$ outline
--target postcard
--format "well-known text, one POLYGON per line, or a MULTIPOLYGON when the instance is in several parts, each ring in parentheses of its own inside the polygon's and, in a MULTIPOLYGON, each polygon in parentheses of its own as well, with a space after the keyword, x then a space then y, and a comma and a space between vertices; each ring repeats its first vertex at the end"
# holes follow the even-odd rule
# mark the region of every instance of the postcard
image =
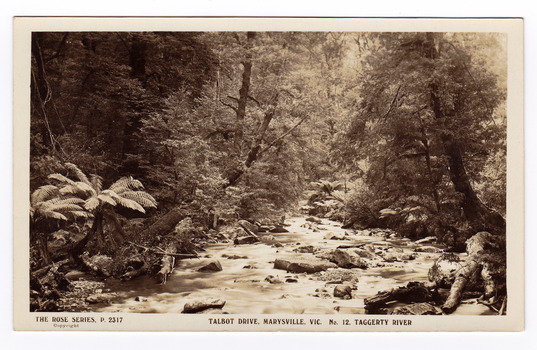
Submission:
POLYGON ((298 331, 317 332, 520 331, 524 330, 523 19, 388 18, 206 18, 16 17, 14 21, 14 321, 15 330, 73 331, 298 331))

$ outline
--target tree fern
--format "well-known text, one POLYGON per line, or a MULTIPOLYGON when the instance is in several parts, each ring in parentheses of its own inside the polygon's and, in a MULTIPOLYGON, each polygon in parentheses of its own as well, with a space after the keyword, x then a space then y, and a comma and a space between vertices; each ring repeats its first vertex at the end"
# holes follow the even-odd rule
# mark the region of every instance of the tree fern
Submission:
POLYGON ((71 163, 65 163, 65 167, 71 172, 75 174, 78 179, 82 182, 87 183, 85 184, 91 185, 91 183, 88 178, 75 164, 71 163))
POLYGON ((108 204, 112 206, 116 206, 117 204, 117 202, 109 195, 101 193, 96 197, 102 202, 108 204))
POLYGON ((107 217, 115 217, 115 207, 120 206, 143 213, 145 213, 145 208, 156 208, 157 202, 153 197, 144 191, 142 183, 130 176, 120 178, 107 189, 103 190, 103 178, 93 173, 89 177, 73 163, 66 163, 65 167, 71 174, 75 176, 76 180, 57 173, 49 175, 49 179, 59 182, 57 186, 51 185, 40 187, 32 196, 32 203, 40 203, 32 206, 30 213, 32 219, 40 217, 49 219, 66 220, 70 218, 95 216, 93 227, 102 232, 103 220, 107 217))
POLYGON ((53 185, 45 185, 40 187, 32 193, 31 198, 31 204, 34 205, 40 202, 42 202, 53 197, 58 195, 59 193, 59 188, 53 185))
POLYGON ((91 182, 92 186, 97 193, 101 192, 103 183, 102 182, 102 177, 99 176, 95 174, 91 174, 90 176, 91 178, 91 182))
POLYGON ((124 177, 116 181, 116 182, 111 185, 109 189, 114 191, 119 194, 119 193, 124 192, 130 189, 131 190, 143 190, 144 188, 141 182, 129 176, 130 177, 124 177))
POLYGON ((61 183, 64 183, 73 185, 76 182, 63 175, 58 173, 55 173, 53 174, 48 175, 48 178, 51 179, 55 180, 61 183))
POLYGON ((146 192, 142 191, 128 191, 121 193, 120 197, 132 200, 138 203, 144 207, 155 208, 156 208, 157 203, 155 199, 150 195, 146 192))
POLYGON ((121 197, 117 200, 117 203, 124 207, 134 210, 144 213, 145 213, 145 210, 142 205, 140 205, 137 201, 121 197))

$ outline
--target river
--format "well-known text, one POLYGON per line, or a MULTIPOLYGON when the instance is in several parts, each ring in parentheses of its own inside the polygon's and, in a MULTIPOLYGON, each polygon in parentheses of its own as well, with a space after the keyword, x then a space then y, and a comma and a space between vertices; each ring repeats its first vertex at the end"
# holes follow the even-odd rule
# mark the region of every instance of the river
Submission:
MULTIPOLYGON (((208 245, 200 259, 180 260, 165 285, 159 284, 151 277, 147 276, 128 281, 106 280, 106 289, 118 294, 117 301, 109 305, 92 305, 92 311, 107 312, 164 313, 181 313, 186 302, 207 298, 218 298, 226 301, 223 311, 232 314, 365 314, 364 299, 374 295, 378 292, 405 285, 410 281, 426 282, 428 270, 441 252, 415 253, 415 249, 420 245, 409 240, 381 235, 369 235, 371 231, 342 230, 341 224, 325 219, 318 225, 319 231, 304 227, 308 224, 303 216, 286 220, 288 233, 259 234, 272 236, 282 245, 278 247, 262 243, 239 245, 219 243, 208 245), (357 278, 351 299, 347 300, 333 297, 334 284, 330 277, 335 271, 330 271, 313 274, 296 274, 274 269, 274 260, 313 254, 294 252, 299 247, 311 246, 317 249, 334 249, 342 245, 354 245, 365 244, 371 252, 396 252, 400 254, 415 254, 415 259, 390 262, 376 260, 368 269, 333 269, 345 274, 351 274, 357 278), (222 272, 199 272, 198 269, 215 259, 222 264, 222 272), (269 274, 284 282, 274 284, 264 280, 269 274), (326 239, 327 234, 339 235, 343 240, 326 239)), ((471 300, 463 302, 454 315, 469 315, 492 314, 487 307, 471 300)), ((441 249, 439 245, 426 244, 441 249)))

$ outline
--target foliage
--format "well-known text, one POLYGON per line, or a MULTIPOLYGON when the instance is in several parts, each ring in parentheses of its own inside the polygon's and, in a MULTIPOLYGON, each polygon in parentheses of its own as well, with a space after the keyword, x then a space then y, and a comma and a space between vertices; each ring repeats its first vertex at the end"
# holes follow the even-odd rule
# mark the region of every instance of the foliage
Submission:
MULTIPOLYGON (((367 190, 357 193, 349 208, 357 222, 367 225, 387 225, 405 232, 405 226, 411 227, 411 233, 433 234, 439 230, 445 235, 447 226, 463 225, 464 218, 459 215, 466 196, 474 192, 461 193, 462 172, 455 172, 460 151, 467 175, 475 182, 494 176, 489 166, 485 172, 483 166, 494 158, 499 182, 505 171, 505 163, 496 155, 505 140, 502 124, 504 120, 504 93, 491 69, 491 65, 475 60, 474 56, 480 57, 478 47, 468 47, 467 40, 495 40, 494 36, 432 35, 421 33, 394 33, 371 35, 370 40, 376 47, 364 66, 364 79, 360 82, 361 94, 356 101, 359 107, 345 135, 339 135, 340 159, 356 158, 362 161, 352 165, 361 175, 367 190), (416 222, 424 223, 424 228, 414 228, 416 222)), ((489 191, 497 191, 498 186, 487 188, 479 186, 484 198, 502 212, 502 199, 489 191)))
POLYGON ((155 206, 151 192, 159 203, 159 214, 180 206, 197 224, 209 226, 210 217, 259 220, 275 218, 294 207, 312 182, 315 195, 306 197, 325 215, 356 222, 358 226, 393 225, 406 232, 442 233, 465 229, 461 212, 466 197, 453 181, 453 153, 445 151, 449 143, 459 150, 470 187, 484 204, 505 215, 505 90, 505 38, 499 34, 457 33, 212 32, 91 33, 41 32, 32 35, 31 190, 37 189, 50 179, 61 186, 62 195, 83 198, 85 209, 97 214, 95 222, 100 222, 101 208, 110 213, 125 207, 139 213, 155 206), (95 175, 88 176, 69 165, 73 180, 59 173, 63 163, 73 163, 95 175), (103 179, 119 179, 122 183, 103 188, 103 179), (134 178, 147 185, 147 191, 134 178))

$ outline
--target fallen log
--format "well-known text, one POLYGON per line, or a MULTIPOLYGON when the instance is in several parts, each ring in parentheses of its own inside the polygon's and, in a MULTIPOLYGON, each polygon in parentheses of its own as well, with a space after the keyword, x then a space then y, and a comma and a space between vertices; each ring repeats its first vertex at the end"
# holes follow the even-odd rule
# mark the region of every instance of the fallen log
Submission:
POLYGON ((63 265, 71 261, 69 260, 71 259, 64 259, 64 260, 57 262, 51 264, 41 268, 31 273, 36 277, 39 278, 44 276, 51 268, 55 268, 57 269, 61 267, 63 265))
POLYGON ((173 231, 175 227, 180 221, 186 217, 186 213, 180 208, 175 208, 170 211, 154 223, 148 228, 141 233, 141 237, 153 237, 157 235, 165 235, 173 231))
POLYGON ((174 253, 174 252, 162 250, 161 248, 156 248, 144 246, 130 241, 128 243, 135 246, 143 249, 146 251, 150 251, 155 254, 171 256, 177 258, 183 259, 194 258, 198 258, 200 257, 196 254, 174 253))
POLYGON ((380 292, 373 297, 364 299, 365 308, 367 313, 371 314, 382 308, 386 307, 387 304, 394 301, 405 302, 405 303, 433 301, 434 297, 430 286, 417 282, 410 282, 404 287, 399 287, 386 291, 380 292))
POLYGON ((360 248, 366 245, 366 243, 360 243, 362 244, 345 245, 341 245, 337 246, 337 249, 345 249, 356 248, 360 248))
MULTIPOLYGON (((238 224, 243 230, 251 236, 258 240, 259 242, 259 237, 251 230, 247 227, 246 222, 243 222, 243 220, 240 220, 238 224)), ((251 225, 253 225, 252 223, 251 225)))
POLYGON ((491 296, 495 291, 495 286, 487 265, 483 271, 484 263, 482 257, 487 245, 492 245, 493 235, 487 232, 482 231, 469 238, 466 242, 466 251, 468 256, 463 266, 457 272, 449 296, 441 308, 446 313, 451 313, 455 311, 459 305, 462 294, 469 281, 474 281, 480 273, 485 285, 485 295, 491 296))

